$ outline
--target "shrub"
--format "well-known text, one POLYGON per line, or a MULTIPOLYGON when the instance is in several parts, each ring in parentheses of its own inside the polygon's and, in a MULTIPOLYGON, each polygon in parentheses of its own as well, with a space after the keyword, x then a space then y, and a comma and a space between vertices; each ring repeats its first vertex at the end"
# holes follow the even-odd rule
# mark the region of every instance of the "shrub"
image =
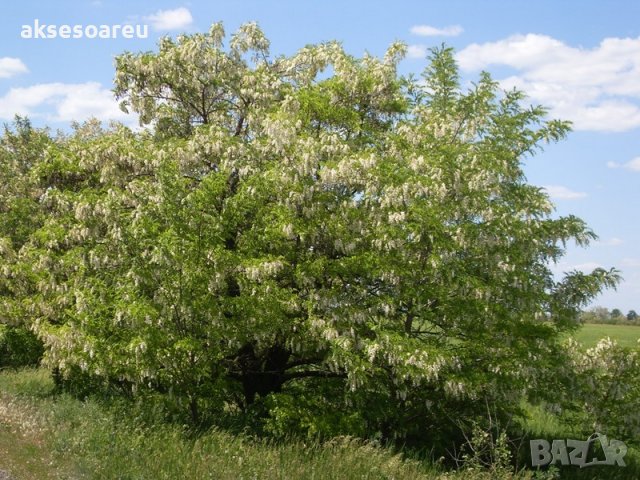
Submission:
POLYGON ((43 352, 43 344, 34 333, 23 327, 14 327, 0 324, 0 368, 8 367, 17 368, 27 366, 37 366, 42 358, 43 352))

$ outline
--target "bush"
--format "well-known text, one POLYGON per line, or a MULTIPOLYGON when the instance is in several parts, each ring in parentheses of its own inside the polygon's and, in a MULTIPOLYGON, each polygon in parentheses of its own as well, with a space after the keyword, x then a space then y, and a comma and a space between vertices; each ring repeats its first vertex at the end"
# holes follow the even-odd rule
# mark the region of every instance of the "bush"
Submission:
POLYGON ((0 324, 0 368, 17 368, 27 366, 37 366, 41 359, 44 351, 42 342, 38 339, 34 333, 24 327, 16 327, 0 324))
POLYGON ((584 350, 575 342, 571 341, 568 346, 571 360, 567 372, 570 376, 568 380, 570 404, 566 405, 569 409, 567 418, 582 426, 586 434, 599 432, 626 442, 636 443, 640 437, 640 349, 620 346, 609 338, 601 339, 595 347, 584 350))

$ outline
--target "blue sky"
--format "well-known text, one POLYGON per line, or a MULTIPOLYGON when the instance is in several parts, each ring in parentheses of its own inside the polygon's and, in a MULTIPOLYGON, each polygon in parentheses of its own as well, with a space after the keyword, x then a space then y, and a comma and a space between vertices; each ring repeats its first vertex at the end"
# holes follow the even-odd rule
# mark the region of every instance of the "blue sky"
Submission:
POLYGON ((529 182, 547 188, 560 214, 574 213, 587 221, 601 239, 586 250, 570 246, 567 256, 555 267, 558 273, 573 269, 588 271, 597 266, 619 268, 625 280, 616 291, 605 292, 593 304, 614 308, 640 310, 640 170, 640 3, 632 0, 541 0, 355 1, 184 1, 65 0, 53 2, 5 2, 0 19, 0 122, 10 121, 15 113, 27 114, 35 124, 65 129, 71 121, 89 117, 114 118, 134 125, 135 119, 122 115, 110 94, 114 56, 124 51, 152 50, 160 36, 207 30, 211 23, 222 20, 228 33, 247 21, 257 21, 268 36, 274 54, 290 54, 306 44, 335 39, 342 41, 349 53, 382 55, 389 43, 399 39, 409 45, 409 55, 401 65, 402 73, 421 72, 428 48, 445 43, 455 47, 465 83, 476 79, 480 70, 487 70, 508 89, 515 86, 528 92, 531 102, 548 106, 552 116, 574 121, 574 130, 567 139, 526 162, 525 169, 529 182), (22 25, 33 25, 36 18, 44 24, 89 25, 148 24, 149 38, 83 39, 22 38, 22 25))

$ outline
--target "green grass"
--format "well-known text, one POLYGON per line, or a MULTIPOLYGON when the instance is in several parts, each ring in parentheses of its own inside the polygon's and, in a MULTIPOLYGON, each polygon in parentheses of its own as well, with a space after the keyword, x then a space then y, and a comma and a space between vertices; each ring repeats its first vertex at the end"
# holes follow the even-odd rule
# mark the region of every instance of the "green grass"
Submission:
MULTIPOLYGON (((588 435, 581 431, 579 427, 573 426, 567 422, 562 422, 559 417, 549 412, 540 405, 535 406, 526 404, 522 406, 526 410, 527 420, 522 426, 527 439, 535 438, 556 439, 568 439, 585 440, 588 435)), ((630 447, 624 458, 626 467, 598 466, 591 466, 583 469, 573 466, 562 467, 557 469, 560 479, 578 479, 627 480, 640 480, 640 450, 630 447)), ((530 462, 530 456, 527 451, 525 461, 530 462)))
POLYGON ((43 447, 42 438, 33 438, 18 430, 12 428, 4 423, 0 423, 0 470, 10 471, 16 478, 36 478, 40 479, 55 478, 50 475, 52 469, 49 452, 43 447))
POLYGON ((598 324, 584 324, 576 333, 574 336, 577 341, 588 347, 595 346, 599 340, 605 337, 609 337, 622 346, 633 347, 639 346, 638 341, 640 338, 640 326, 628 325, 598 324))
MULTIPOLYGON (((82 401, 67 395, 54 394, 51 376, 44 370, 0 371, 0 470, 10 471, 17 479, 154 479, 226 479, 379 480, 492 480, 572 478, 581 479, 639 479, 640 475, 638 452, 633 450, 627 455, 634 463, 627 468, 597 467, 582 470, 572 467, 558 471, 551 475, 532 477, 532 471, 516 475, 507 471, 493 472, 485 470, 446 472, 438 464, 406 458, 388 448, 352 438, 340 438, 324 443, 293 440, 278 443, 258 440, 217 429, 193 436, 186 428, 158 421, 150 422, 128 404, 91 399, 82 401)), ((583 438, 558 422, 557 418, 538 407, 529 407, 529 420, 523 425, 527 438, 583 438)), ((526 447, 520 465, 528 463, 526 447)))
POLYGON ((111 407, 95 400, 81 401, 66 395, 52 395, 52 381, 44 370, 24 370, 19 372, 0 372, 0 403, 3 413, 0 417, 0 445, 15 445, 14 458, 10 463, 0 457, 0 469, 10 470, 22 479, 67 478, 116 479, 214 479, 218 480, 255 479, 399 479, 414 480, 438 478, 439 474, 433 465, 404 458, 391 450, 352 438, 341 438, 324 444, 293 441, 277 444, 216 430, 194 437, 183 427, 164 423, 149 425, 136 420, 135 412, 118 406, 111 407), (56 462, 46 459, 35 473, 28 473, 24 467, 34 455, 56 458, 56 462), (14 443, 16 435, 38 442, 35 451, 27 443, 14 443), (72 474, 65 473, 63 468, 72 464, 72 474))
POLYGON ((31 404, 20 401, 16 396, 7 393, 6 385, 14 392, 18 392, 32 399, 40 398, 51 389, 51 381, 49 375, 44 371, 30 371, 18 374, 6 371, 0 371, 0 381, 2 385, 0 389, 0 470, 11 472, 16 479, 55 479, 72 478, 68 475, 67 464, 56 460, 47 442, 47 437, 37 420, 38 412, 31 404))

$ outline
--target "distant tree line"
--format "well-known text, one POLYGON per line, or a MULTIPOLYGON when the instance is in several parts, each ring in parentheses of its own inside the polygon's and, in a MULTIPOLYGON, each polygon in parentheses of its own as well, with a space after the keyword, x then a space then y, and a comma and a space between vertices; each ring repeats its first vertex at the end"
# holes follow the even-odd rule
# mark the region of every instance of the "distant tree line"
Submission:
POLYGON ((619 308, 614 308, 610 311, 607 307, 598 306, 584 312, 579 316, 581 323, 613 324, 640 325, 640 319, 638 313, 632 309, 625 314, 619 308))

